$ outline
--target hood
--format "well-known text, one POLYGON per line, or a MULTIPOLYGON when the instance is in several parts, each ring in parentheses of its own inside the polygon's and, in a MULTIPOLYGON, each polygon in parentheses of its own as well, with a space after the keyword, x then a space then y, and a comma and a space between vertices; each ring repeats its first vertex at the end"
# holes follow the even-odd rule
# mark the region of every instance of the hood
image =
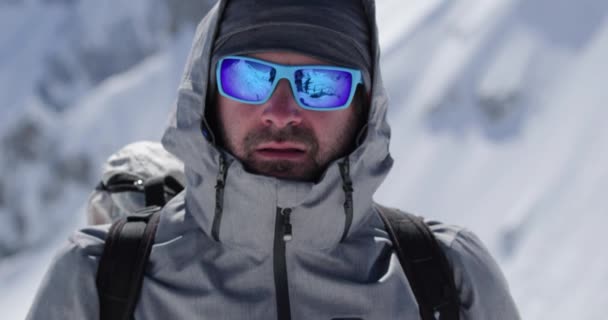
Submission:
POLYGON ((290 208, 293 228, 293 245, 319 249, 332 248, 364 226, 372 214, 372 196, 390 170, 393 162, 389 152, 390 129, 386 121, 388 101, 379 70, 379 50, 374 1, 363 0, 371 25, 374 63, 372 79, 371 105, 365 132, 358 147, 349 155, 330 164, 320 180, 316 183, 291 181, 248 173, 239 161, 207 140, 202 133, 201 126, 204 120, 209 76, 213 72, 210 60, 218 23, 227 1, 221 0, 205 17, 198 26, 179 91, 176 106, 162 140, 164 147, 184 162, 187 180, 186 207, 187 212, 206 234, 227 245, 248 247, 258 250, 271 250, 273 238, 277 208, 290 208), (352 192, 344 191, 350 189, 348 179, 352 180, 352 192))

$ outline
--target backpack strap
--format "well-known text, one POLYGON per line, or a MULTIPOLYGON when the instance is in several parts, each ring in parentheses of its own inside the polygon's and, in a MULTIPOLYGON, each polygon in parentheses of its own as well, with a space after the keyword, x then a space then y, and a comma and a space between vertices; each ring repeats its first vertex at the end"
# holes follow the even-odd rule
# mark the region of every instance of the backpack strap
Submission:
POLYGON ((145 197, 145 206, 157 206, 162 207, 166 204, 165 193, 165 186, 164 181, 165 177, 157 177, 151 178, 146 180, 143 186, 143 189, 145 197))
POLYGON ((129 320, 133 318, 133 314, 139 297, 145 270, 155 237, 160 215, 160 207, 155 206, 142 209, 136 213, 123 218, 113 223, 106 239, 104 250, 99 263, 96 281, 99 299, 100 315, 100 320, 129 320))
POLYGON ((385 225, 401 265, 407 277, 418 303, 420 315, 423 320, 459 320, 459 307, 458 294, 455 286, 452 268, 432 232, 422 218, 394 209, 375 204, 376 209, 385 225))
POLYGON ((172 198, 183 190, 184 188, 179 181, 170 175, 165 176, 152 178, 146 180, 143 185, 143 189, 145 196, 145 200, 146 206, 157 206, 162 207, 172 198))

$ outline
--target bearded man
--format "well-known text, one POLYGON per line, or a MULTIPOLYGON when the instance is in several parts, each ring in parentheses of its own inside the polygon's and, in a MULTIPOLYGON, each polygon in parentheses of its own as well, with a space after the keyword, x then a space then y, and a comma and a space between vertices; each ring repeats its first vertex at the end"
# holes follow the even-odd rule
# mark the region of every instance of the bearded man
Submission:
MULTIPOLYGON (((380 73, 374 0, 221 0, 199 25, 176 103, 176 110, 162 140, 165 148, 184 162, 187 188, 163 208, 134 315, 135 319, 352 319, 421 319, 417 301, 372 198, 393 164, 388 148, 390 131, 386 119, 388 104, 380 73)), ((500 269, 477 238, 466 229, 434 223, 431 228, 451 268, 459 303, 460 319, 519 319, 518 314, 500 269)), ((29 315, 29 319, 97 319, 100 312, 95 277, 109 226, 78 231, 52 265, 29 315)))

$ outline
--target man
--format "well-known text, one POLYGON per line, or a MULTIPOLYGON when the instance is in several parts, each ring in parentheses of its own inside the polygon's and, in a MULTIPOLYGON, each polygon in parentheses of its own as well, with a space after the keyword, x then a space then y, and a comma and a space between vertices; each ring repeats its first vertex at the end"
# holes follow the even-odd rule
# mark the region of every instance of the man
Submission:
MULTIPOLYGON (((373 0, 317 0, 232 0, 222 1, 201 21, 179 93, 176 111, 163 139, 164 147, 184 162, 188 188, 164 208, 134 318, 140 319, 420 319, 417 304, 382 223, 373 207, 372 195, 393 165, 388 151, 389 129, 386 119, 387 103, 378 66, 379 57, 373 0)), ((99 308, 94 279, 108 227, 79 231, 52 265, 29 315, 29 319, 97 319, 99 308)), ((475 236, 460 228, 436 225, 432 228, 452 267, 460 301, 461 319, 519 319, 501 271, 475 236)))

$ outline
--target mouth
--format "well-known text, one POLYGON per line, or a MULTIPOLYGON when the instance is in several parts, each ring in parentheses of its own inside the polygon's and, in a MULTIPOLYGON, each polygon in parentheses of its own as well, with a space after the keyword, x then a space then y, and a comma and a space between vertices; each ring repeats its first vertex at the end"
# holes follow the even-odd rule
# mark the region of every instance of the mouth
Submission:
POLYGON ((273 160, 297 160, 301 159, 305 157, 307 153, 307 149, 305 145, 300 144, 291 142, 272 142, 270 143, 264 143, 258 146, 255 151, 256 154, 261 157, 273 160))

